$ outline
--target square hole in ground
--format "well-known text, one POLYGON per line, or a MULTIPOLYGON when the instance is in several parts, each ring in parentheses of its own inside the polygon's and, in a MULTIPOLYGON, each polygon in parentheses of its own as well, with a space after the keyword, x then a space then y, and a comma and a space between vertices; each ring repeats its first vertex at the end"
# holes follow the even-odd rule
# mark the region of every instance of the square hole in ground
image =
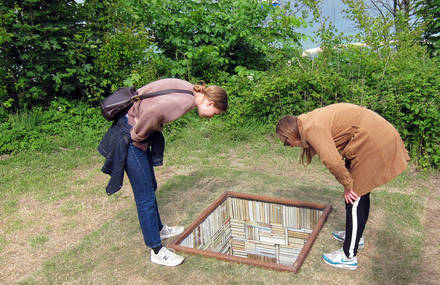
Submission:
POLYGON ((226 192, 209 206, 184 232, 171 243, 170 247, 178 251, 218 258, 222 260, 243 263, 275 269, 297 272, 311 248, 331 209, 331 205, 240 193, 226 192))

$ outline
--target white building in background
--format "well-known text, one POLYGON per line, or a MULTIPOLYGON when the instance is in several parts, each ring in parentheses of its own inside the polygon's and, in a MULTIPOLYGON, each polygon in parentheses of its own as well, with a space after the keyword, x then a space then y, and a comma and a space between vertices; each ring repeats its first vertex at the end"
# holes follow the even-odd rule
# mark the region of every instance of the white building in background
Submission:
MULTIPOLYGON (((312 48, 304 50, 302 54, 303 58, 305 56, 313 56, 317 54, 322 52, 322 48, 320 47, 315 47, 317 48, 312 48)), ((368 47, 368 45, 364 43, 358 42, 356 43, 350 43, 337 45, 334 47, 335 49, 339 48, 350 47, 368 47)))

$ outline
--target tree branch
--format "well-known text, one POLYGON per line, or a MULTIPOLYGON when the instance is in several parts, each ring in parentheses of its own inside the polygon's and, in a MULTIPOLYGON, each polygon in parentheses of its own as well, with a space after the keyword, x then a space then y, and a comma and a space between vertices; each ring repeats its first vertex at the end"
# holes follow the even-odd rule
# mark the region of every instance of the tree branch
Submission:
POLYGON ((382 11, 376 4, 373 0, 370 0, 370 1, 378 11, 381 15, 384 20, 385 20, 385 16, 382 11))

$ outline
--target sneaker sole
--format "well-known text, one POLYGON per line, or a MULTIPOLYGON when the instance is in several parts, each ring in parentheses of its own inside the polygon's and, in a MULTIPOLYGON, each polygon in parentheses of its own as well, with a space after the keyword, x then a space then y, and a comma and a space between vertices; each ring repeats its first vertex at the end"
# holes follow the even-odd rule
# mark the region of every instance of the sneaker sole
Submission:
MULTIPOLYGON (((332 233, 333 238, 337 240, 337 241, 344 242, 344 239, 340 238, 339 236, 335 235, 332 233)), ((358 247, 359 249, 363 249, 364 248, 364 244, 359 243, 358 247)))
POLYGON ((165 263, 160 260, 155 260, 151 259, 151 262, 156 264, 161 265, 172 267, 177 266, 183 263, 184 259, 182 259, 179 263, 173 264, 165 263))
POLYGON ((357 268, 357 264, 356 266, 352 265, 335 264, 333 263, 328 262, 326 259, 322 258, 323 261, 327 264, 333 267, 349 270, 356 270, 357 268))

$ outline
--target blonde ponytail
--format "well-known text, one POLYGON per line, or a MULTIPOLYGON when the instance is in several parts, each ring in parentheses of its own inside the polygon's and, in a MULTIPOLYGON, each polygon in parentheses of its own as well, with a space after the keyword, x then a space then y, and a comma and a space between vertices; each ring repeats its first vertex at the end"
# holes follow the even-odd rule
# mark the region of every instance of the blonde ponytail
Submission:
POLYGON ((204 81, 200 81, 201 85, 200 84, 194 85, 193 89, 197 92, 203 93, 205 97, 209 100, 213 102, 216 108, 223 112, 226 112, 228 108, 228 98, 225 89, 215 85, 213 85, 206 87, 206 85, 204 81))
POLYGON ((205 93, 204 92, 206 85, 206 83, 202 80, 200 81, 201 85, 199 84, 194 85, 193 87, 194 91, 201 93, 205 93))

